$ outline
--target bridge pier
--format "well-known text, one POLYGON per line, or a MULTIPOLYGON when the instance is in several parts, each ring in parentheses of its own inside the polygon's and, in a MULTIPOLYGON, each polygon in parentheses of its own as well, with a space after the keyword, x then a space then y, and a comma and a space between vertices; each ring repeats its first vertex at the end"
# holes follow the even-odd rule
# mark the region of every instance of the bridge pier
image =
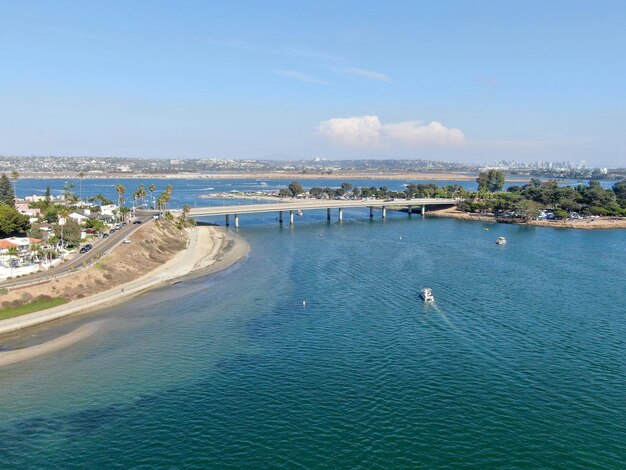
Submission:
POLYGON ((370 206, 369 209, 369 217, 372 218, 373 218, 373 206, 370 206))
POLYGON ((238 228, 239 226, 239 216, 240 215, 236 214, 234 216, 234 224, 235 228, 238 228))
POLYGON ((425 215, 425 211, 426 205, 422 205, 421 208, 421 216, 424 217, 425 215))
POLYGON ((342 208, 338 208, 338 220, 341 222, 343 219, 343 210, 342 208))
POLYGON ((385 206, 382 206, 382 218, 385 219, 387 214, 387 210, 385 206))
POLYGON ((228 227, 229 227, 230 223, 229 219, 229 215, 227 213, 225 216, 225 226, 228 227))
POLYGON ((281 225, 283 222, 283 211, 279 211, 279 213, 278 220, 281 225))
POLYGON ((330 221, 331 219, 331 209, 329 208, 327 208, 327 220, 330 221))
POLYGON ((294 211, 292 210, 290 210, 290 225, 293 225, 294 223, 294 211))

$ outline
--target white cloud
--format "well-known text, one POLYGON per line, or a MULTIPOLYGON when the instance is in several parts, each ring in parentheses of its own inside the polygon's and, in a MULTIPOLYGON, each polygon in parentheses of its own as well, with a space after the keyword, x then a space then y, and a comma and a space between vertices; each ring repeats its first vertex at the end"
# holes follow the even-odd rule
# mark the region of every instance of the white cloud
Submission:
POLYGON ((365 115, 346 118, 334 118, 320 123, 318 129, 321 134, 340 144, 355 147, 370 147, 383 145, 388 146, 400 145, 408 147, 433 146, 445 146, 458 144, 465 141, 465 137, 459 129, 447 128, 438 122, 434 121, 427 124, 417 121, 411 121, 383 124, 376 115, 365 115))
POLYGON ((381 122, 377 116, 366 115, 357 117, 343 118, 335 118, 321 122, 318 129, 321 134, 339 143, 350 146, 359 147, 364 147, 375 146, 379 144, 381 127, 381 122))
POLYGON ((383 82, 388 83, 392 83, 393 81, 390 77, 382 73, 377 72, 369 70, 351 67, 348 67, 340 69, 344 75, 348 75, 360 77, 383 82))
POLYGON ((301 81, 309 83, 325 85, 331 84, 322 80, 317 79, 307 74, 301 72, 290 70, 284 70, 275 70, 274 73, 281 76, 301 81))
POLYGON ((410 146, 429 145, 444 145, 457 144, 463 142, 465 138, 463 134, 459 129, 447 128, 438 122, 434 121, 427 124, 417 121, 409 121, 405 122, 391 123, 383 126, 384 135, 390 139, 410 146))

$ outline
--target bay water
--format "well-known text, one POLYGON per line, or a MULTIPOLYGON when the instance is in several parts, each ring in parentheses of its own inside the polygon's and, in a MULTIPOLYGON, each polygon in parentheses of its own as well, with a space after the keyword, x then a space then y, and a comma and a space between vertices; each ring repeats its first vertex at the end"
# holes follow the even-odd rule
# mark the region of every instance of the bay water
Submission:
POLYGON ((564 230, 431 218, 392 212, 386 220, 368 218, 368 210, 344 210, 344 222, 326 221, 324 211, 305 213, 293 227, 277 225, 274 215, 242 216, 238 234, 252 245, 248 259, 219 274, 186 281, 144 294, 126 303, 33 330, 5 342, 5 348, 43 340, 91 321, 101 324, 96 334, 60 352, 0 369, 0 467, 5 468, 541 468, 623 468, 626 446, 626 231, 564 230), (432 288, 437 302, 427 306, 417 297, 422 286, 432 288), (506 247, 494 244, 499 235, 508 238, 506 247))

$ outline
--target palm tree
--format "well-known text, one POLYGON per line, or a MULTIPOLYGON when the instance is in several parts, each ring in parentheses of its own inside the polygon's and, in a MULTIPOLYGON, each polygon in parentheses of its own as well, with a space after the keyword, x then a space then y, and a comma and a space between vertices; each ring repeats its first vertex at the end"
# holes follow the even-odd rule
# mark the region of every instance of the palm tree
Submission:
POLYGON ((7 248, 7 253, 9 257, 9 261, 11 272, 11 277, 13 277, 13 258, 17 256, 18 254, 17 248, 15 246, 11 246, 7 248))
POLYGON ((14 192, 15 198, 17 198, 16 185, 20 175, 19 175, 18 171, 14 170, 13 170, 11 174, 14 184, 14 192))
POLYGON ((155 189, 156 191, 156 187, 154 184, 150 184, 149 186, 149 190, 151 194, 152 204, 152 209, 154 209, 154 205, 155 201, 154 198, 154 194, 153 196, 155 189))
POLYGON ((156 202, 157 202, 159 213, 160 214, 162 215, 163 211, 166 201, 166 197, 165 193, 162 193, 158 198, 156 202))
POLYGON ((118 184, 115 185, 115 188, 118 194, 118 205, 120 208, 123 202, 123 195, 125 192, 125 188, 123 185, 118 183, 118 184))
POLYGON ((80 171, 78 175, 79 177, 79 199, 82 200, 82 179, 83 179, 85 175, 84 172, 80 171))
POLYGON ((169 203, 171 200, 172 195, 173 191, 173 186, 172 184, 168 184, 166 187, 165 194, 166 192, 166 203, 169 203))
POLYGON ((138 192, 139 197, 142 201, 142 206, 145 206, 146 191, 143 183, 139 185, 138 192))

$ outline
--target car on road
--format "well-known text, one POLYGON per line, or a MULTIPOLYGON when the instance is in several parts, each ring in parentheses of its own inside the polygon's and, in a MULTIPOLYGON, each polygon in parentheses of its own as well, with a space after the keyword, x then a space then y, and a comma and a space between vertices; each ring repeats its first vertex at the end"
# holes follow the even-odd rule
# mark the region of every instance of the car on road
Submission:
POLYGON ((132 223, 132 224, 137 225, 142 223, 142 221, 140 220, 134 220, 132 223))
POLYGON ((109 237, 109 233, 103 233, 102 236, 102 238, 107 238, 109 237))
POLYGON ((86 244, 78 251, 81 253, 86 253, 92 249, 93 248, 91 244, 86 244))

